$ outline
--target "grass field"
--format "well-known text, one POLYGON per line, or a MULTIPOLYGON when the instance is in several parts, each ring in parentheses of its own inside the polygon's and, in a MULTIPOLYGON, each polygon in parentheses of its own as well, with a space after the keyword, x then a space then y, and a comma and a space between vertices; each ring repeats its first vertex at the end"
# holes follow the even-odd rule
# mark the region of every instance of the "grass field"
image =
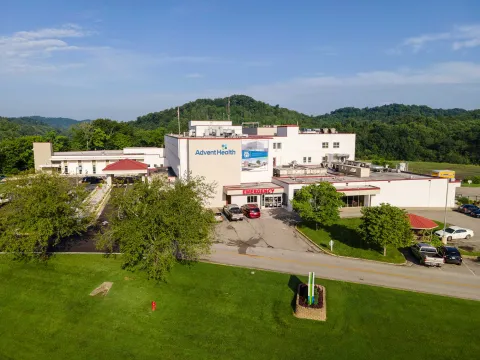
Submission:
POLYGON ((372 249, 360 238, 357 229, 361 223, 360 218, 346 218, 338 220, 333 226, 325 228, 314 229, 305 225, 300 225, 299 229, 313 241, 321 247, 330 251, 329 241, 334 239, 333 253, 337 255, 367 259, 395 263, 401 263, 405 262, 405 258, 399 250, 393 247, 387 247, 387 255, 383 257, 383 249, 372 249))
POLYGON ((327 288, 327 323, 296 319, 292 314, 291 304, 298 278, 290 275, 259 271, 207 264, 176 267, 165 284, 148 281, 141 276, 121 270, 119 261, 95 255, 64 255, 55 257, 49 265, 29 264, 11 264, 0 257, 0 359, 70 359, 302 359, 306 358, 319 359, 474 359, 480 351, 480 334, 477 329, 480 318, 480 302, 470 301, 334 281, 316 280, 327 288), (92 298, 87 294, 104 281, 114 281, 113 287, 105 298, 92 298), (157 301, 157 312, 150 311, 151 300, 157 301), (428 308, 428 321, 424 316, 428 308))
MULTIPOLYGON (((451 163, 424 162, 418 162, 408 161, 408 170, 411 172, 425 174, 430 174, 432 170, 453 170, 456 174, 456 178, 461 179, 467 176, 480 176, 480 165, 449 164, 451 163)), ((401 161, 395 161, 396 164, 401 161)))

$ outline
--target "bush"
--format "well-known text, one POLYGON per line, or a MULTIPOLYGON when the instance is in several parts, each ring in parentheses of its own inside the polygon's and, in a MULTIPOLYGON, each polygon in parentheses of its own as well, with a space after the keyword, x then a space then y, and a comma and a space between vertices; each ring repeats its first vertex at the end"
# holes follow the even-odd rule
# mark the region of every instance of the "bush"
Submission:
POLYGON ((469 198, 467 197, 460 197, 457 199, 457 203, 459 203, 461 205, 470 204, 471 202, 469 198))

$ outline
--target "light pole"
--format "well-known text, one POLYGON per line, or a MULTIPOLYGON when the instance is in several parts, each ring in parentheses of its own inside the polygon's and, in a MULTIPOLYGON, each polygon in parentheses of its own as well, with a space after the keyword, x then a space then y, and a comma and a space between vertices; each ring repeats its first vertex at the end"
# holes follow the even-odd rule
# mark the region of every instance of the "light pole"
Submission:
POLYGON ((442 241, 446 246, 447 243, 447 239, 445 231, 446 229, 447 217, 447 213, 448 195, 449 183, 449 179, 445 179, 447 180, 446 191, 445 202, 444 217, 444 221, 442 241))

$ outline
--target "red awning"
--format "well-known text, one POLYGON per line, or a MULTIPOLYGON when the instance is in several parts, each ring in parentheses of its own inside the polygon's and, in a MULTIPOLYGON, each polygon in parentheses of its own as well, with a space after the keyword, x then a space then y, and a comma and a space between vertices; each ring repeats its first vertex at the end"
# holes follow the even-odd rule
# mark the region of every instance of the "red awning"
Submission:
POLYGON ((433 221, 427 218, 409 213, 408 215, 412 230, 413 229, 433 229, 437 227, 438 225, 433 221))
POLYGON ((104 172, 113 171, 131 171, 146 170, 148 169, 148 165, 144 163, 137 161, 129 159, 123 159, 108 165, 103 169, 104 172))

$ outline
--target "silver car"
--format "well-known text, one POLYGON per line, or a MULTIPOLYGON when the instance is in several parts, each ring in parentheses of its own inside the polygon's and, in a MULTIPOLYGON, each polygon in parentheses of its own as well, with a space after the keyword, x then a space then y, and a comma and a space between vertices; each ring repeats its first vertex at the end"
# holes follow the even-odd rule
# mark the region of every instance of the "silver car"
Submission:
POLYGON ((243 214, 239 206, 235 204, 228 204, 230 205, 226 205, 223 207, 223 211, 225 215, 230 221, 234 221, 243 220, 243 214))

